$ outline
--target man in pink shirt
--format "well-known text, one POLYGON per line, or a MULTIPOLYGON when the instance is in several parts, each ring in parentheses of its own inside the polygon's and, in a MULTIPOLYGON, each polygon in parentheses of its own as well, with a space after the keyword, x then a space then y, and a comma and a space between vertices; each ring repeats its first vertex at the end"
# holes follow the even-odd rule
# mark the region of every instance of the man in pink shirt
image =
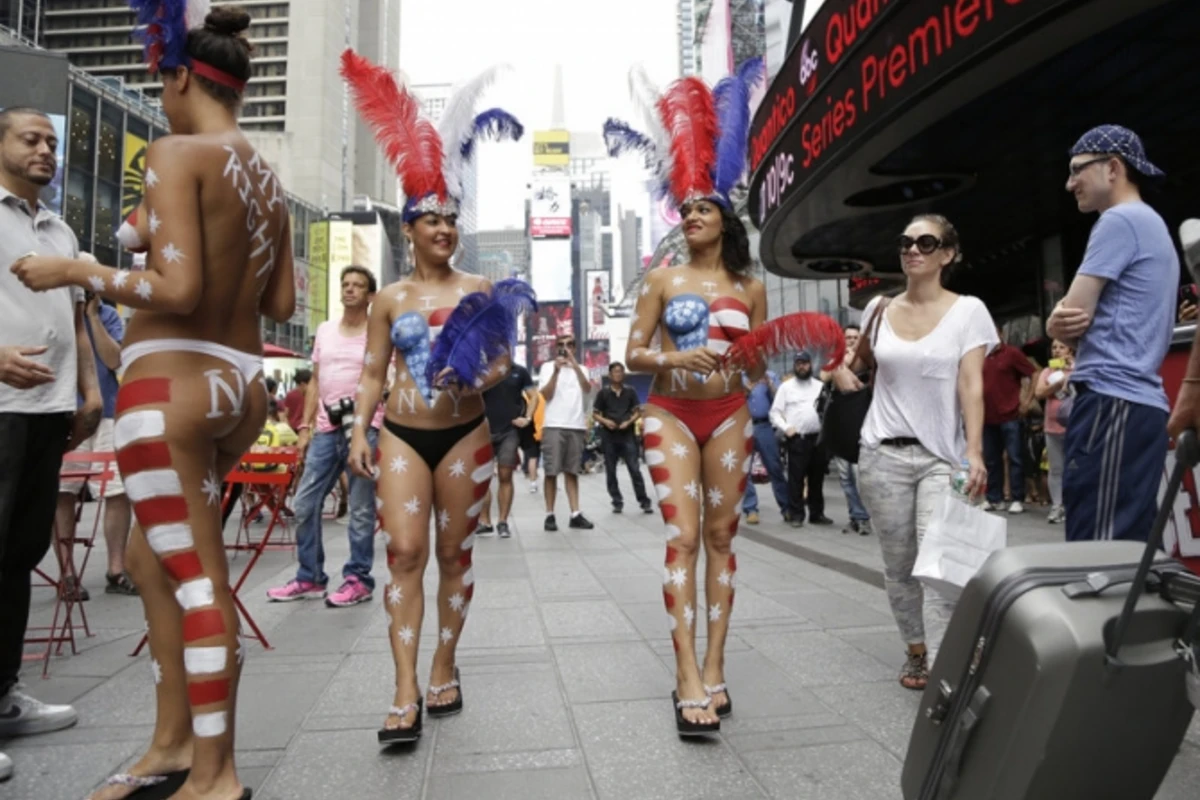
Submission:
MULTIPOLYGON (((341 296, 345 314, 340 321, 326 321, 317 328, 312 356, 312 377, 308 384, 302 421, 297 429, 304 468, 295 501, 298 570, 296 577, 285 585, 267 590, 268 600, 279 602, 325 597, 328 607, 346 607, 371 600, 373 589, 374 530, 376 517, 374 481, 349 475, 349 526, 350 556, 343 569, 343 584, 326 598, 328 577, 324 571, 324 550, 322 540, 322 503, 346 468, 354 410, 354 401, 361 374, 366 344, 369 307, 377 288, 375 276, 361 266, 349 266, 341 273, 341 296)), ((384 411, 381 404, 367 432, 370 445, 375 448, 384 411)))

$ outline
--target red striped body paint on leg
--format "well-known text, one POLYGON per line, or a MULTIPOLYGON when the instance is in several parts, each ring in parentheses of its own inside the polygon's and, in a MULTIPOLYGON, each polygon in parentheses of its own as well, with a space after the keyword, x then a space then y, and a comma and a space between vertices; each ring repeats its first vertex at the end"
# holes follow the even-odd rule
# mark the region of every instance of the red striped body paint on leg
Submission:
POLYGON ((189 612, 183 616, 183 639, 185 643, 189 643, 224 634, 226 630, 223 616, 218 608, 210 608, 189 612))
POLYGON ((190 705, 194 707, 224 702, 229 699, 230 689, 230 681, 226 679, 212 679, 214 680, 197 681, 188 683, 188 696, 190 705))
POLYGON ((147 378, 133 381, 123 384, 119 389, 114 413, 118 416, 131 409, 139 406, 165 404, 170 402, 170 378, 147 378))

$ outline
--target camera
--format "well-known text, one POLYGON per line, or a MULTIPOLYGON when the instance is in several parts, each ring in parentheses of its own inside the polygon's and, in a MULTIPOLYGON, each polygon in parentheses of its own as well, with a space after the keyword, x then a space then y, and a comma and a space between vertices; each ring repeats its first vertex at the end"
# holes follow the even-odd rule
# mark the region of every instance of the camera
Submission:
POLYGON ((348 439, 351 435, 354 416, 354 402, 351 397, 340 398, 334 405, 325 404, 325 409, 331 424, 343 430, 348 439))
POLYGON ((567 348, 560 346, 557 350, 557 356, 560 358, 567 358, 567 348))

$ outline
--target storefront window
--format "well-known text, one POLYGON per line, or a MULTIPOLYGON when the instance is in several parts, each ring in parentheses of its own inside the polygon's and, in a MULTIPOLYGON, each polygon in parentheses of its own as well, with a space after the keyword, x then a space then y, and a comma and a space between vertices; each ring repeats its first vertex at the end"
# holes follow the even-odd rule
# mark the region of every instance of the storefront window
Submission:
POLYGON ((78 237, 81 247, 89 247, 91 239, 92 191, 92 177, 72 167, 68 173, 65 209, 65 220, 78 237))
POLYGON ((97 102, 95 97, 75 87, 72 91, 68 153, 68 164, 73 169, 79 169, 91 174, 94 170, 93 160, 97 102))
POLYGON ((110 244, 120 223, 120 190, 117 184, 99 180, 96 187, 96 207, 95 216, 96 240, 97 244, 110 244))
POLYGON ((123 113, 115 107, 105 104, 102 111, 99 132, 99 142, 97 164, 97 176, 116 183, 120 182, 122 167, 121 160, 123 129, 123 113))

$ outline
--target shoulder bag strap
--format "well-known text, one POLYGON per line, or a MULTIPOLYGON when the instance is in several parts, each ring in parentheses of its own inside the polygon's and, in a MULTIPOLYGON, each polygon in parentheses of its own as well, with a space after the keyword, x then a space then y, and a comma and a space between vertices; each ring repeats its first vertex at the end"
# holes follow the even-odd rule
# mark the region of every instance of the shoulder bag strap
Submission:
POLYGON ((875 363, 873 352, 882 318, 884 312, 891 301, 890 296, 881 298, 865 329, 862 333, 856 349, 855 359, 873 372, 875 368, 875 363))

